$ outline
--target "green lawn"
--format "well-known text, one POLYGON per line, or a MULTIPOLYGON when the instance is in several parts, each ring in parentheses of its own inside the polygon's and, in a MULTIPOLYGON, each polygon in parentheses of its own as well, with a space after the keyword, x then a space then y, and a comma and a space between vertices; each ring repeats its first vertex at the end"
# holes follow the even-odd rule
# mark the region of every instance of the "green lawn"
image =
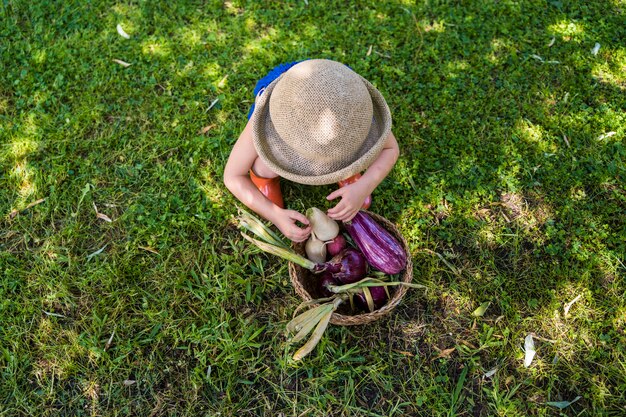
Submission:
MULTIPOLYGON (((473 1, 274 1, 270 2, 208 1, 134 2, 4 0, 0 8, 0 416, 495 416, 626 416, 626 4, 623 0, 473 1), (299 301, 290 285, 286 264, 249 247, 235 229, 235 200, 220 182, 225 161, 246 120, 255 81, 278 63, 313 57, 341 60, 371 81, 388 99, 401 152, 397 166, 375 192, 372 210, 397 223, 412 247, 415 281, 428 287, 427 291, 412 289, 392 314, 368 327, 330 327, 317 348, 302 362, 292 363, 283 330, 299 301), (524 367, 524 338, 532 333, 537 353, 529 368, 524 367), (487 300, 492 302, 482 318, 471 313, 487 300), (546 403, 577 399, 563 410, 546 403), (115 29, 119 23, 131 37, 125 40, 115 29)), ((333 187, 308 187, 284 182, 285 199, 290 208, 329 207, 324 197, 333 187)))

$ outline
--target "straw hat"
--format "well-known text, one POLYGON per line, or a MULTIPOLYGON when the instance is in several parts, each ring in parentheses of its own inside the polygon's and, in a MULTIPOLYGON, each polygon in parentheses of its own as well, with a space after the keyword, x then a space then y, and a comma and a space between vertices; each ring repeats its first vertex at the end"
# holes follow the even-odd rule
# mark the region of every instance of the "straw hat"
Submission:
POLYGON ((318 59, 304 61, 293 66, 265 88, 256 98, 255 109, 251 119, 253 132, 253 143, 261 160, 278 175, 294 182, 311 185, 320 185, 338 182, 362 171, 371 165, 381 151, 391 128, 391 116, 389 108, 382 95, 372 84, 343 64, 329 60, 318 59))

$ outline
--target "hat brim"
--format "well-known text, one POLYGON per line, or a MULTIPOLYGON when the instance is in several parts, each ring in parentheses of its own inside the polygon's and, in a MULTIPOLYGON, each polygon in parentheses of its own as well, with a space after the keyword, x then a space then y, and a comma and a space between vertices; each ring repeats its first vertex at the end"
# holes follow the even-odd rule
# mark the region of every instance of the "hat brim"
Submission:
POLYGON ((343 156, 341 160, 333 159, 326 159, 323 154, 314 159, 307 158, 295 151, 278 134, 271 120, 269 109, 269 99, 275 86, 285 74, 283 74, 267 86, 256 98, 255 109, 251 119, 253 135, 253 142, 259 158, 275 173, 291 181, 308 185, 322 185, 335 183, 350 177, 368 168, 380 154, 391 131, 391 115, 390 110, 382 94, 365 78, 361 78, 368 90, 373 103, 373 117, 372 124, 366 139, 356 154, 343 156))

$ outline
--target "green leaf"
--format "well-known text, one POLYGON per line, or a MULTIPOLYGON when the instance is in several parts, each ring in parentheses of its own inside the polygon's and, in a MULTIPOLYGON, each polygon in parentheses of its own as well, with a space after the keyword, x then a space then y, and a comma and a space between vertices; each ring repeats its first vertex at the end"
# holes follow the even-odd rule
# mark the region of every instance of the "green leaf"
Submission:
POLYGON ((482 317, 485 313, 491 302, 489 301, 481 304, 472 314, 473 316, 478 317, 482 317))
POLYGON ((547 402, 544 404, 556 407, 562 410, 562 409, 566 408, 577 401, 581 398, 583 398, 581 396, 577 396, 574 400, 570 401, 549 402, 547 402))

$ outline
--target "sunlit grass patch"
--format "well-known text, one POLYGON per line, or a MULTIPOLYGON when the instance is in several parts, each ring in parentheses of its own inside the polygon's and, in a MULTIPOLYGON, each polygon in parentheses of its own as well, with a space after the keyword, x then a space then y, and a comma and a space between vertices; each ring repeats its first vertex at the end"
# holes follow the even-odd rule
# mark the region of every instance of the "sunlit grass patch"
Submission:
POLYGON ((585 33, 585 28, 583 23, 578 21, 566 20, 562 20, 547 27, 549 32, 560 36, 563 40, 568 41, 572 39, 580 39, 585 33))
POLYGON ((160 39, 147 39, 142 42, 141 50, 143 54, 163 58, 167 58, 171 53, 171 47, 168 42, 160 39))
POLYGON ((15 138, 10 144, 10 153, 14 161, 20 161, 24 159, 24 157, 37 150, 39 145, 37 141, 31 139, 25 138, 15 138))

